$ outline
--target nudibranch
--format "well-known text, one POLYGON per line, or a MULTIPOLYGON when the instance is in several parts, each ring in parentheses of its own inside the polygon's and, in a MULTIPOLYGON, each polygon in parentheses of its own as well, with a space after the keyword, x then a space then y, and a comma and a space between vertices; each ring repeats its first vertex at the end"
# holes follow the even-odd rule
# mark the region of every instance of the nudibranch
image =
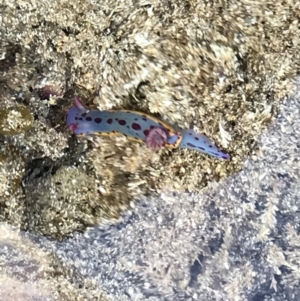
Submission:
POLYGON ((86 136, 98 135, 102 136, 117 135, 122 134, 132 140, 145 143, 150 148, 155 151, 162 147, 174 149, 177 148, 186 148, 196 150, 211 155, 220 159, 230 160, 229 155, 221 151, 204 135, 197 133, 190 129, 186 130, 176 130, 168 124, 153 116, 141 112, 125 110, 107 110, 103 111, 97 110, 89 110, 84 107, 80 99, 76 97, 74 102, 74 106, 70 108, 67 114, 67 125, 70 130, 77 135, 86 136))

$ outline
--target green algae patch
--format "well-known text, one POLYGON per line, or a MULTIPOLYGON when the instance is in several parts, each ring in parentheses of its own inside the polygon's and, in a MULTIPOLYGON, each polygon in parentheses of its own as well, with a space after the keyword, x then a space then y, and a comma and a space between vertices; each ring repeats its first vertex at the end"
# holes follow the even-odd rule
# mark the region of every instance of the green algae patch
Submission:
POLYGON ((0 134, 7 136, 11 136, 16 135, 27 132, 32 126, 33 122, 33 118, 31 112, 24 106, 14 106, 6 108, 0 109, 0 134))

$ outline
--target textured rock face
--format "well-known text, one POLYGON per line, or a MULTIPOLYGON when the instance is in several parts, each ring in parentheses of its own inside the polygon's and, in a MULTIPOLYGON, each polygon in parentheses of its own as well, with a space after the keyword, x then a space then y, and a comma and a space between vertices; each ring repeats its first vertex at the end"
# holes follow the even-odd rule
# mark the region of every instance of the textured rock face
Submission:
POLYGON ((298 4, 294 0, 282 5, 275 1, 198 1, 84 1, 78 0, 70 2, 65 0, 27 2, 17 0, 3 2, 0 29, 1 38, 0 53, 0 110, 2 118, 0 125, 2 129, 0 156, 5 161, 0 171, 1 178, 12 178, 13 183, 4 183, 3 188, 8 194, 0 204, 0 219, 23 229, 41 233, 56 239, 62 239, 102 220, 115 218, 131 207, 131 203, 142 195, 153 195, 167 188, 178 191, 199 192, 210 183, 224 179, 241 170, 245 158, 256 150, 256 139, 277 115, 283 98, 294 90, 292 81, 299 69, 298 37, 300 33, 298 22, 298 4), (182 128, 191 128, 205 134, 232 157, 231 162, 223 162, 189 150, 161 151, 157 154, 149 152, 145 146, 130 142, 123 137, 102 139, 92 146, 83 142, 78 143, 66 128, 65 115, 75 95, 80 96, 88 107, 96 106, 100 109, 133 109, 152 114, 182 128), (15 162, 14 171, 11 166, 12 157, 5 154, 10 147, 16 149, 22 159, 15 162), (77 185, 70 180, 76 174, 79 178, 77 185))
POLYGON ((299 94, 290 100, 286 95, 293 95, 295 77, 299 69, 299 5, 298 1, 185 1, 121 1, 65 0, 41 1, 4 0, 0 6, 0 220, 3 224, 0 232, 1 258, 0 300, 14 297, 47 300, 203 300, 298 300, 299 252, 298 180, 299 176, 299 94), (231 155, 231 162, 219 161, 194 152, 182 150, 151 152, 144 146, 129 142, 124 137, 96 140, 94 144, 72 137, 65 125, 65 114, 75 95, 81 97, 88 106, 96 106, 100 109, 120 108, 137 110, 153 114, 173 124, 203 132, 231 155), (256 143, 264 129, 274 121, 284 100, 284 109, 275 125, 256 143))
POLYGON ((90 280, 84 279, 78 274, 72 279, 71 275, 77 272, 71 270, 63 263, 58 261, 56 257, 48 250, 44 249, 37 243, 40 238, 36 237, 28 237, 14 228, 6 224, 2 223, 0 226, 0 265, 1 269, 0 278, 0 301, 14 300, 23 301, 38 301, 71 300, 99 300, 104 301, 108 300, 99 288, 94 286, 90 280))
POLYGON ((145 199, 137 205, 136 210, 126 216, 117 226, 95 228, 84 236, 70 241, 64 245, 65 250, 60 257, 75 264, 81 258, 78 269, 87 275, 94 274, 100 286, 112 296, 114 300, 125 300, 127 294, 129 300, 298 300, 299 296, 299 247, 299 158, 300 102, 298 98, 288 100, 277 122, 260 140, 260 155, 252 158, 245 163, 244 170, 220 184, 213 185, 203 194, 173 194, 166 192, 157 199, 145 199), (83 246, 89 246, 83 250, 83 246))
POLYGON ((246 162, 243 171, 221 183, 211 185, 206 192, 199 194, 177 194, 166 191, 157 198, 146 198, 137 203, 135 209, 125 214, 119 222, 109 225, 99 225, 83 235, 79 235, 60 243, 41 237, 19 234, 6 227, 1 225, 1 267, 1 285, 23 282, 9 294, 25 293, 35 295, 37 301, 36 287, 42 283, 45 290, 39 289, 39 294, 43 294, 40 300, 84 300, 153 300, 245 300, 249 301, 266 300, 280 301, 285 300, 299 300, 299 247, 300 243, 299 192, 300 99, 297 97, 286 102, 282 112, 274 126, 259 139, 260 155, 253 157, 246 162), (26 283, 26 293, 21 289, 26 283), (34 281, 31 287, 28 281, 34 281))

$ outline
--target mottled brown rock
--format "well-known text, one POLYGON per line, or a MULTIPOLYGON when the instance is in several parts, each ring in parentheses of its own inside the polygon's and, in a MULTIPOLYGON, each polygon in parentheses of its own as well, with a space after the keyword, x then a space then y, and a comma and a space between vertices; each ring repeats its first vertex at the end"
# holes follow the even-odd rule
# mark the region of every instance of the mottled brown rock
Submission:
MULTIPOLYGON (((2 38, 0 47, 1 60, 10 63, 0 70, 0 95, 3 102, 24 104, 34 118, 31 129, 23 135, 3 139, 24 152, 29 162, 38 158, 51 158, 59 171, 62 165, 67 170, 91 170, 83 184, 109 195, 114 205, 95 217, 91 212, 90 221, 97 222, 104 215, 115 217, 142 194, 154 194, 165 188, 172 190, 199 192, 210 183, 224 179, 240 170, 246 157, 256 151, 256 139, 277 116, 282 100, 293 91, 293 80, 299 69, 299 45, 298 6, 294 0, 286 3, 255 1, 178 1, 122 1, 76 1, 27 2, 15 0, 3 4, 3 16, 0 31, 2 38), (75 155, 77 146, 71 144, 70 133, 65 126, 65 114, 75 94, 80 96, 88 107, 96 106, 100 109, 120 108, 137 110, 153 114, 181 128, 192 128, 207 135, 221 148, 230 153, 232 161, 225 162, 188 150, 161 150, 157 155, 151 154, 145 146, 121 140, 101 139, 95 148, 89 147, 82 158, 80 153, 75 155), (39 97, 38 90, 48 85, 64 92, 64 98, 39 97), (12 45, 15 54, 9 56, 12 45)), ((52 184, 52 175, 47 175, 34 197, 43 199, 41 191, 46 191, 52 184)), ((61 222, 72 225, 74 219, 72 205, 61 222)), ((84 199, 85 193, 74 189, 67 198, 74 199, 84 199)), ((98 201, 96 192, 86 204, 87 208, 98 201)), ((48 228, 42 232, 49 235, 57 234, 48 228)), ((60 192, 55 192, 55 201, 59 202, 60 192)))

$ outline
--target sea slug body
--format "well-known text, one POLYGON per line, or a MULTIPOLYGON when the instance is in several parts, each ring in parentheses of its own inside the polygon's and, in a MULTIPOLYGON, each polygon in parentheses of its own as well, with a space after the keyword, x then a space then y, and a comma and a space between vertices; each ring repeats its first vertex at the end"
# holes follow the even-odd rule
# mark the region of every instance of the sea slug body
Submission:
POLYGON ((91 135, 96 134, 101 136, 122 134, 133 140, 145 142, 147 146, 155 150, 161 147, 173 148, 177 148, 182 139, 180 131, 175 131, 171 126, 156 118, 140 112, 121 110, 116 111, 114 110, 101 111, 97 110, 87 110, 79 99, 75 97, 75 105, 69 109, 67 116, 67 124, 70 130, 79 135, 91 135))
POLYGON ((193 149, 210 155, 220 159, 229 160, 230 156, 226 153, 223 152, 217 148, 213 142, 204 135, 196 132, 190 129, 181 130, 182 138, 181 142, 179 146, 181 148, 193 149))
POLYGON ((71 131, 78 135, 98 135, 102 136, 122 134, 131 139, 136 141, 145 142, 147 146, 153 150, 157 150, 162 147, 174 149, 175 148, 184 148, 193 149, 201 152, 206 153, 218 158, 228 160, 229 155, 220 151, 206 136, 197 133, 192 130, 176 130, 171 126, 164 122, 150 115, 140 112, 125 110, 108 110, 104 111, 94 110, 87 110, 83 105, 79 98, 75 98, 74 106, 70 108, 67 114, 67 125, 71 131))

